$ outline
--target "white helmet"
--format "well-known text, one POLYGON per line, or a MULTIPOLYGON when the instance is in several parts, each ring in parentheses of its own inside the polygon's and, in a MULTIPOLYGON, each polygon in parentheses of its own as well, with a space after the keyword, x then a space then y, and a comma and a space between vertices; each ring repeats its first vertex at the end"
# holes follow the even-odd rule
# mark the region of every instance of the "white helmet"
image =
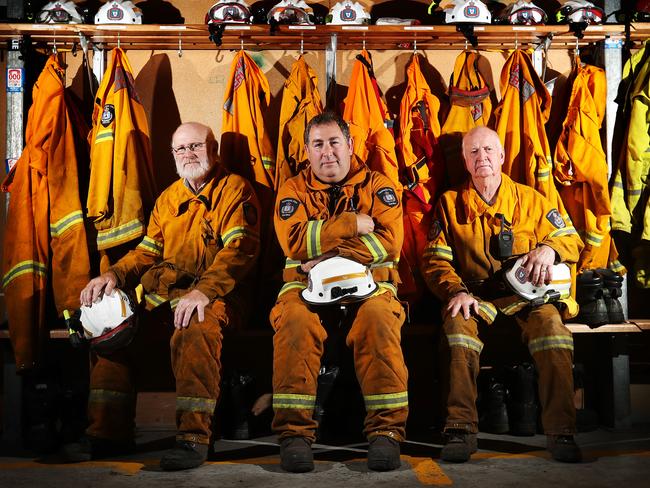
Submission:
POLYGON ((269 24, 273 18, 278 24, 306 25, 313 25, 313 9, 302 0, 282 0, 270 10, 267 17, 268 17, 269 24))
POLYGON ((486 5, 479 0, 454 0, 454 4, 453 8, 444 9, 446 23, 466 23, 487 24, 491 24, 491 14, 486 5))
POLYGON ((43 7, 38 13, 35 20, 39 23, 48 24, 57 23, 80 24, 84 22, 80 12, 73 1, 56 1, 45 4, 43 7))
POLYGON ((568 0, 563 5, 556 13, 556 19, 558 23, 570 23, 585 22, 588 24, 601 24, 605 16, 603 10, 587 0, 568 0))
POLYGON ((509 24, 538 25, 544 24, 547 20, 547 16, 543 9, 540 8, 533 3, 525 0, 518 0, 517 2, 508 6, 500 16, 502 20, 509 24))
POLYGON ((142 24, 142 12, 139 8, 135 6, 133 2, 128 0, 109 0, 100 8, 95 16, 95 24, 142 24))
POLYGON ((370 24, 371 17, 370 16, 359 2, 344 1, 337 3, 331 8, 326 20, 326 24, 337 25, 355 25, 370 24))
POLYGON ((111 296, 104 294, 99 302, 95 303, 88 307, 82 305, 80 310, 81 314, 80 319, 85 339, 89 341, 92 348, 99 352, 109 352, 127 345, 132 341, 136 328, 135 305, 129 296, 121 290, 115 288, 111 296))
POLYGON ((504 274, 505 281, 516 294, 529 301, 534 307, 551 301, 555 301, 570 297, 571 279, 571 274, 569 266, 564 263, 560 263, 553 266, 552 271, 552 281, 539 287, 527 280, 525 268, 522 266, 523 256, 514 261, 514 264, 504 274))
POLYGON ((229 1, 225 0, 220 0, 210 8, 205 18, 206 24, 223 24, 227 23, 240 24, 250 24, 252 21, 252 15, 248 4, 243 0, 233 0, 229 1))
POLYGON ((345 303, 364 300, 377 290, 377 286, 368 267, 355 261, 338 256, 322 260, 310 270, 308 277, 308 287, 301 292, 302 300, 313 305, 323 305, 341 302, 345 303))

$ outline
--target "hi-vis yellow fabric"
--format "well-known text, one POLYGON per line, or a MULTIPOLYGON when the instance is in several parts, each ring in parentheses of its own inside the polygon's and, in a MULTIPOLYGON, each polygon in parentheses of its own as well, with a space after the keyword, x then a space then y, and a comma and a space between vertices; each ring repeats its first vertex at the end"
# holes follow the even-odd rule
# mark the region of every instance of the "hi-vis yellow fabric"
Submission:
POLYGON ((224 96, 221 144, 221 160, 231 171, 271 189, 275 190, 275 157, 269 134, 266 129, 263 114, 270 102, 270 88, 266 77, 254 61, 245 51, 241 50, 235 57, 232 63, 228 84, 224 96))
POLYGON ((467 175, 463 160, 461 143, 463 135, 471 129, 478 126, 487 126, 491 116, 492 106, 489 96, 489 89, 478 69, 478 53, 471 51, 464 51, 456 59, 454 69, 449 85, 449 94, 451 105, 448 115, 441 129, 440 145, 442 149, 445 164, 448 186, 455 186, 463 182, 467 175))
POLYGON ((611 190, 613 215, 612 222, 612 229, 630 233, 635 242, 640 239, 641 243, 633 252, 634 257, 633 270, 637 284, 650 289, 650 201, 647 197, 650 173, 650 44, 647 40, 645 48, 636 52, 625 65, 622 83, 629 85, 629 90, 624 100, 624 114, 630 119, 618 169, 615 173, 611 190))
POLYGON ((554 176, 560 184, 560 195, 575 227, 580 234, 585 244, 578 261, 578 271, 608 267, 618 272, 625 272, 624 268, 618 261, 618 254, 610 234, 611 205, 609 195, 606 157, 602 147, 599 131, 604 117, 606 104, 606 78, 604 70, 590 65, 583 65, 578 58, 572 74, 572 88, 566 117, 555 151, 554 176))
POLYGON ((397 154, 400 167, 401 182, 404 186, 403 199, 404 213, 404 243, 402 249, 399 268, 402 283, 399 288, 400 297, 415 299, 424 290, 424 283, 420 276, 419 270, 430 224, 430 210, 444 184, 444 166, 439 150, 440 125, 438 119, 440 108, 440 101, 432 92, 421 70, 419 55, 414 55, 406 71, 406 90, 400 104, 399 127, 397 138, 397 154))
POLYGON ((302 55, 293 65, 291 72, 284 85, 279 123, 279 138, 277 148, 275 183, 275 191, 289 178, 297 174, 309 164, 304 144, 304 131, 307 124, 313 117, 323 112, 322 102, 318 89, 318 80, 316 74, 306 62, 302 55))
POLYGON ((147 220, 157 193, 154 177, 148 124, 145 110, 136 92, 132 69, 125 53, 119 48, 114 48, 110 61, 96 95, 92 121, 93 126, 89 136, 91 147, 91 163, 90 180, 87 203, 89 221, 96 231, 96 245, 99 250, 109 249, 145 236, 147 220))
POLYGON ((353 70, 347 95, 344 101, 343 119, 350 124, 350 132, 354 145, 354 154, 372 170, 380 172, 389 178, 397 189, 398 197, 401 197, 401 185, 399 185, 399 178, 394 136, 387 126, 391 122, 389 113, 380 93, 374 74, 370 54, 364 49, 357 57, 353 70))
MULTIPOLYGON (((90 263, 81 201, 79 196, 78 161, 75 146, 75 134, 79 135, 71 106, 67 103, 63 81, 64 71, 53 55, 48 60, 33 89, 33 103, 29 111, 26 132, 26 145, 21 156, 3 186, 3 190, 11 192, 6 226, 2 264, 3 282, 11 340, 18 371, 30 369, 38 365, 44 342, 49 337, 45 319, 48 282, 53 291, 56 308, 59 313, 68 308, 78 308, 80 291, 89 279, 90 263)), ((80 137, 76 140, 82 145, 86 142, 80 137)))
POLYGON ((496 130, 504 147, 505 160, 501 170, 515 181, 533 187, 543 195, 566 217, 567 215, 552 176, 552 158, 545 127, 550 114, 552 98, 533 66, 529 55, 518 48, 510 55, 501 73, 500 86, 502 98, 495 110, 496 130))

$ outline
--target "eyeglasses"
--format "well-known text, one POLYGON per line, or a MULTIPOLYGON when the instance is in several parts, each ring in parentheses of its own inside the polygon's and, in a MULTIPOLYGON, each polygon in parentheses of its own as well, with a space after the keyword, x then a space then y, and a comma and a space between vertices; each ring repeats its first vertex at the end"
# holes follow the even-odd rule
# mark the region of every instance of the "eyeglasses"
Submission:
POLYGON ((179 155, 183 155, 189 152, 196 152, 205 148, 207 142, 194 142, 196 143, 191 143, 184 146, 179 146, 171 149, 174 154, 179 155))

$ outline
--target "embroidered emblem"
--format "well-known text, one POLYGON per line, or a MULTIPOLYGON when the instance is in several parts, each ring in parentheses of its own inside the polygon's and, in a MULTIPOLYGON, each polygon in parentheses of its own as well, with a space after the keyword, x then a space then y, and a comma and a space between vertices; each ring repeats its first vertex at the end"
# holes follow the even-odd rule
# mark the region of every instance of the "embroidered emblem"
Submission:
POLYGON ((546 216, 546 217, 553 226, 559 229, 566 227, 566 224, 564 220, 557 209, 552 209, 546 216))
POLYGON ((395 193, 393 189, 388 187, 384 187, 377 191, 377 195, 382 202, 386 205, 390 207, 394 207, 398 205, 398 201, 395 193))
POLYGON ((299 202, 297 200, 290 198, 286 198, 280 201, 279 210, 280 217, 284 220, 286 220, 294 214, 299 206, 299 202))
POLYGON ((101 122, 102 126, 107 127, 112 123, 115 117, 115 112, 114 105, 110 104, 106 104, 102 113, 101 122))

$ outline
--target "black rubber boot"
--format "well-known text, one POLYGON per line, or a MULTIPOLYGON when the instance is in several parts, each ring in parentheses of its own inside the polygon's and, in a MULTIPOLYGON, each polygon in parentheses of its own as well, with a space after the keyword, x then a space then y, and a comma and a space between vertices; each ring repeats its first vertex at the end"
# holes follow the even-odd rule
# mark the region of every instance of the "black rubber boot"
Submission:
POLYGON ((588 270, 583 272, 577 277, 576 294, 576 300, 581 308, 575 321, 596 327, 608 323, 609 319, 606 304, 603 295, 603 278, 595 271, 588 270))
POLYGON ((207 458, 208 448, 208 444, 200 444, 184 440, 177 440, 175 446, 164 454, 160 461, 160 467, 166 471, 174 471, 190 469, 198 467, 204 463, 207 458))
POLYGON ((469 461, 471 454, 477 451, 477 441, 476 434, 469 433, 463 430, 450 429, 445 432, 445 435, 447 439, 446 443, 441 452, 441 459, 448 462, 454 462, 459 463, 469 461))
POLYGON ((478 408, 479 412, 479 429, 483 432, 502 434, 508 432, 509 426, 508 412, 506 405, 507 390, 503 383, 492 370, 482 369, 478 380, 479 388, 478 408))
POLYGON ((518 436, 531 436, 535 435, 537 428, 538 407, 536 393, 537 389, 536 372, 534 365, 530 363, 524 363, 510 367, 507 371, 508 380, 507 382, 510 394, 508 404, 508 414, 510 434, 518 436))
POLYGON ((370 440, 369 444, 367 460, 367 465, 370 470, 377 471, 391 471, 400 467, 400 447, 397 441, 387 436, 381 435, 377 435, 370 440))
POLYGON ((321 428, 326 412, 325 406, 341 369, 337 366, 322 366, 319 373, 316 399, 312 418, 319 424, 316 433, 316 438, 320 440, 322 437, 322 430, 321 428))
POLYGON ((297 437, 289 437, 282 439, 280 447, 281 467, 286 471, 296 473, 302 473, 314 470, 313 453, 309 441, 303 437, 295 436, 297 437))
POLYGON ((83 436, 78 441, 62 445, 60 453, 65 462, 73 463, 76 462, 81 462, 123 455, 129 455, 135 453, 135 442, 132 440, 125 440, 121 441, 94 437, 90 436, 83 436))
POLYGON ((550 452, 553 459, 560 462, 575 463, 582 461, 582 454, 580 449, 575 442, 573 435, 547 435, 547 450, 550 452))
POLYGON ((254 378, 250 374, 239 371, 234 371, 223 383, 224 389, 222 399, 224 406, 224 412, 223 414, 226 419, 224 429, 224 438, 238 440, 245 440, 250 439, 250 428, 249 421, 251 410, 254 400, 254 378))
POLYGON ((609 323, 621 323, 625 321, 625 318, 622 305, 619 300, 622 295, 622 286, 624 277, 608 269, 598 269, 597 272, 603 279, 603 296, 607 310, 609 323))

